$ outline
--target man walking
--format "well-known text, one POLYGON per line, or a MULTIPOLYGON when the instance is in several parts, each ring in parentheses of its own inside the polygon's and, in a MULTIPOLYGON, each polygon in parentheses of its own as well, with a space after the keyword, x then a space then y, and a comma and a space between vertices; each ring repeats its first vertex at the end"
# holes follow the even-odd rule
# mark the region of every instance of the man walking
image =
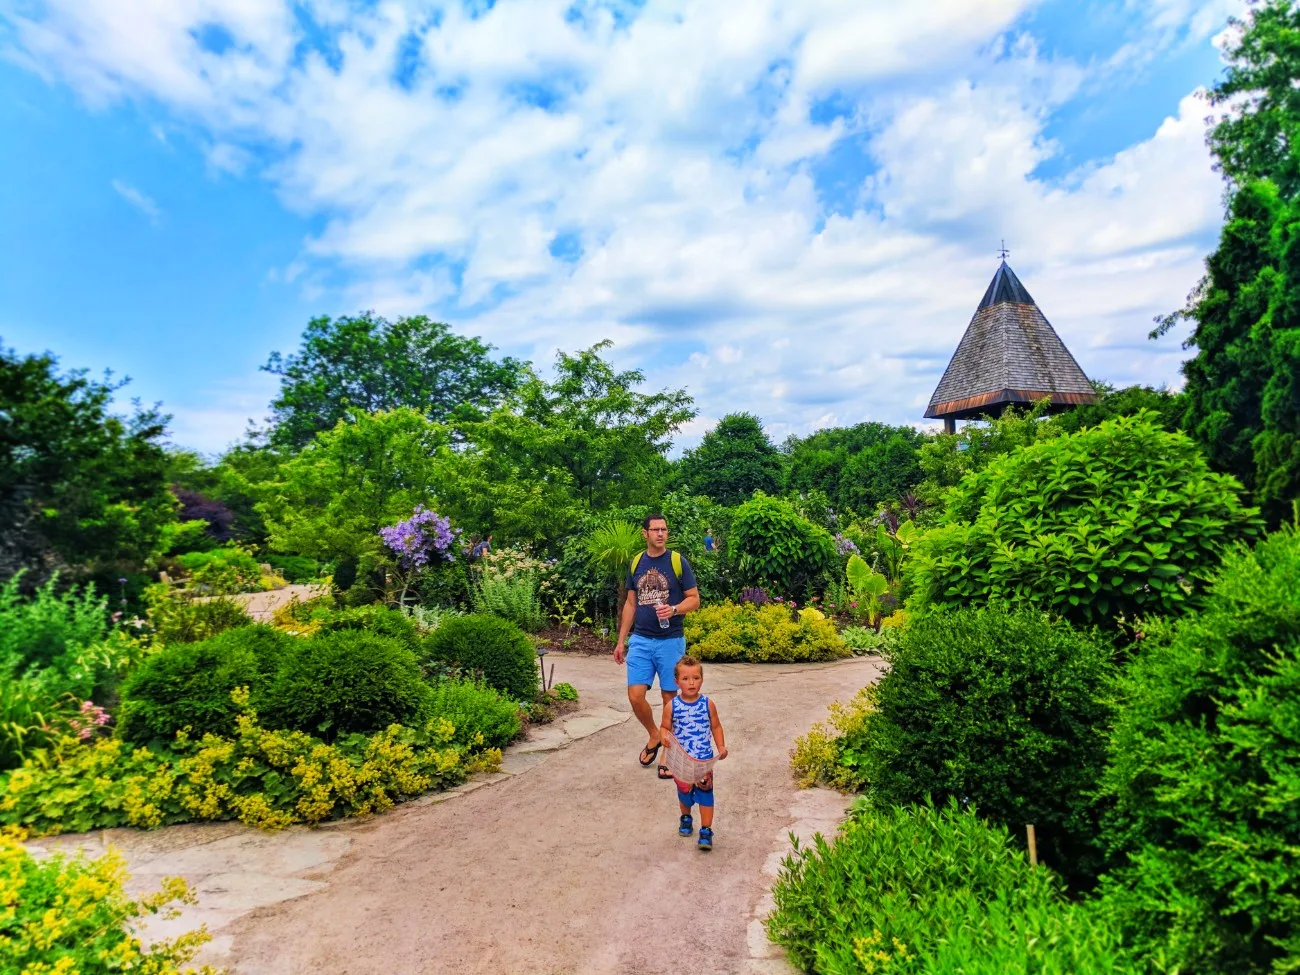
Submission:
MULTIPOLYGON (((657 675, 664 704, 676 695, 674 669, 678 660, 685 655, 686 645, 681 616, 699 608, 700 602, 696 579, 688 561, 678 553, 667 550, 668 528, 665 517, 656 513, 644 518, 642 532, 647 544, 646 551, 637 555, 631 564, 626 582, 628 591, 613 656, 617 664, 627 663, 628 698, 634 714, 646 730, 650 739, 638 758, 644 768, 654 764, 661 745, 660 731, 646 694, 657 675)), ((660 765, 661 778, 667 774, 667 769, 660 765)))

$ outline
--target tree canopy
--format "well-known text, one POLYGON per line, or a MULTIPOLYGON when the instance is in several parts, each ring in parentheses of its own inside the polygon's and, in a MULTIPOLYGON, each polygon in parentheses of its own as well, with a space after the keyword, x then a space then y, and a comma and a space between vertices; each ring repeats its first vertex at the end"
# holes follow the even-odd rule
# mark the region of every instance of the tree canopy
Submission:
POLYGON ((723 417, 715 428, 704 435, 698 447, 686 453, 681 462, 681 478, 691 493, 702 495, 727 506, 734 506, 745 502, 757 491, 776 493, 779 489, 783 471, 782 459, 764 430, 760 418, 748 413, 734 413, 723 417))
POLYGON ((113 398, 125 383, 92 380, 83 370, 60 375, 55 358, 47 354, 22 357, 0 346, 0 579, 23 568, 34 569, 36 577, 51 569, 69 569, 77 576, 106 578, 137 567, 155 553, 165 525, 175 520, 176 502, 167 488, 167 458, 162 443, 168 418, 155 409, 136 406, 133 415, 123 417, 110 412, 113 398))
POLYGON ((497 406, 519 384, 521 363, 508 357, 498 362, 491 358, 492 347, 478 339, 454 335, 447 325, 420 316, 402 317, 392 322, 368 312, 356 317, 317 317, 308 324, 300 351, 285 357, 274 351, 263 369, 281 378, 281 389, 272 406, 275 421, 270 435, 273 445, 298 449, 309 443, 315 434, 330 429, 350 411, 371 413, 404 407, 418 410, 430 421, 443 422, 462 410, 476 416, 497 406))

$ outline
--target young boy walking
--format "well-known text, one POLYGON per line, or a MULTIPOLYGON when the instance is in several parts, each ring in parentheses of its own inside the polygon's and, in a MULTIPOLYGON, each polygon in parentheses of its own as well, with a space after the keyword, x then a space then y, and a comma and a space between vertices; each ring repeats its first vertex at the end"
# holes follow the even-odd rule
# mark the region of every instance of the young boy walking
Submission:
MULTIPOLYGON (((661 737, 671 747, 679 748, 692 758, 700 760, 725 759, 728 753, 725 743, 723 729, 714 703, 702 694, 703 668, 700 660, 685 655, 675 665, 674 678, 678 688, 677 696, 665 702, 661 724, 661 737)), ((712 828, 714 809, 713 774, 711 770, 697 781, 689 782, 674 778, 678 794, 680 813, 679 835, 690 837, 693 831, 692 807, 699 805, 701 825, 697 847, 704 853, 712 848, 713 834, 712 828)))

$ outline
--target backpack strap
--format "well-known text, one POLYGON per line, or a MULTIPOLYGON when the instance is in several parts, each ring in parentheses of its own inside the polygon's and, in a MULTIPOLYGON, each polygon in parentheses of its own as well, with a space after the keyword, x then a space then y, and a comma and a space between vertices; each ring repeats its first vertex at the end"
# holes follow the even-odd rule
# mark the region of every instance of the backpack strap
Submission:
MULTIPOLYGON (((680 583, 683 573, 683 565, 682 558, 679 552, 672 550, 670 553, 670 559, 674 575, 680 583)), ((629 575, 634 576, 644 552, 639 552, 632 559, 629 570, 629 575)))
POLYGON ((639 552, 632 559, 629 570, 629 575, 634 577, 636 570, 643 555, 643 552, 639 552))

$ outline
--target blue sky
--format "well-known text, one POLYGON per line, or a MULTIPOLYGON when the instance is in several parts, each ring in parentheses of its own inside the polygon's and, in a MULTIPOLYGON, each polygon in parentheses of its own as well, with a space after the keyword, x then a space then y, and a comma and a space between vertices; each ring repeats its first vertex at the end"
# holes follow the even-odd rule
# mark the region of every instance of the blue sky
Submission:
POLYGON ((427 313, 544 366, 554 354, 612 337, 619 365, 645 368, 652 385, 686 385, 702 410, 682 440, 688 444, 729 410, 756 411, 776 436, 865 419, 915 423, 995 267, 998 241, 1007 238, 1012 264, 1090 376, 1118 382, 1176 382, 1180 340, 1146 341, 1152 315, 1176 308, 1197 279, 1221 222, 1220 185, 1203 146, 1205 106, 1194 94, 1222 71, 1215 43, 1238 0, 931 0, 917 14, 885 0, 688 2, 347 3, 342 0, 0 0, 0 341, 23 352, 53 350, 66 365, 131 375, 130 393, 172 411, 175 442, 217 452, 264 412, 275 382, 257 370, 271 350, 291 351, 308 317, 373 309, 388 315, 427 313))

